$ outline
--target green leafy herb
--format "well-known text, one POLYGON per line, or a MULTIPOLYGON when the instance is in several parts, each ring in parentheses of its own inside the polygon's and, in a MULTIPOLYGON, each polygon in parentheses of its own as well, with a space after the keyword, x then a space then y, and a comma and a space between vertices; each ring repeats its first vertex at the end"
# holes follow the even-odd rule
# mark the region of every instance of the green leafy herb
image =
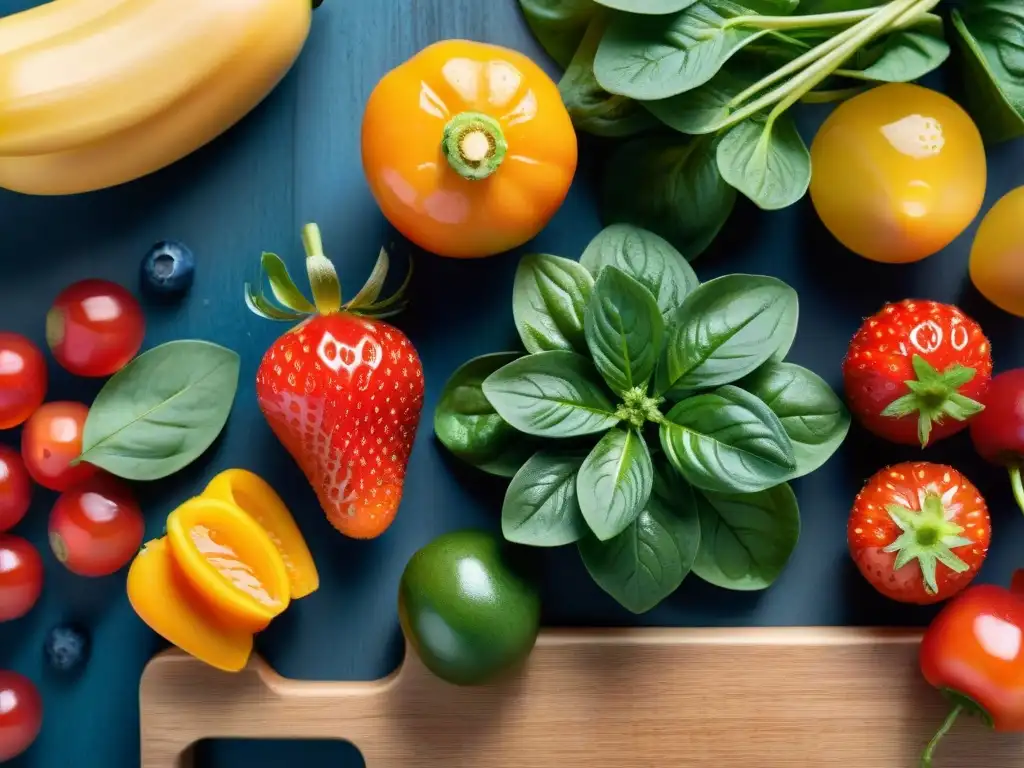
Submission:
POLYGON ((595 0, 600 4, 611 9, 638 14, 665 14, 679 11, 693 4, 697 0, 595 0))
POLYGON ((653 480, 652 461, 643 437, 636 430, 617 428, 608 431, 589 454, 581 467, 577 480, 579 503, 588 526, 598 539, 607 540, 619 534, 635 519, 650 497, 653 480))
POLYGON ((733 101, 737 96, 764 76, 767 68, 748 57, 739 56, 735 57, 725 64, 712 79, 700 87, 669 98, 643 102, 644 106, 660 121, 679 132, 687 134, 705 134, 715 132, 731 113, 733 101))
POLYGON ((743 591, 763 590, 771 585, 781 573, 797 544, 800 531, 798 501, 787 483, 756 494, 721 494, 704 492, 697 495, 701 534, 700 546, 692 571, 709 583, 728 589, 743 591))
POLYGON ((603 432, 611 428, 620 420, 603 387, 597 370, 587 358, 567 351, 549 351, 529 355, 507 364, 486 378, 482 386, 485 396, 502 418, 521 432, 542 437, 564 438, 603 432))
MULTIPOLYGON (((943 36, 940 22, 939 27, 895 31, 885 37, 876 45, 861 50, 868 62, 862 68, 856 69, 848 65, 842 69, 843 77, 883 82, 912 82, 941 66, 950 55, 950 47, 943 36)), ((861 57, 856 57, 853 62, 855 66, 861 57)))
POLYGON ((574 53, 578 47, 590 22, 602 10, 593 0, 518 0, 531 30, 547 53, 563 68, 569 66, 574 53))
POLYGON ((504 352, 486 355, 470 360, 455 371, 444 386, 434 414, 434 430, 437 437, 446 448, 462 460, 491 474, 512 478, 536 448, 535 441, 516 430, 500 417, 483 394, 482 383, 491 374, 508 363, 522 357, 520 352, 504 352))
POLYGON ((777 118, 751 118, 740 123, 725 133, 718 145, 717 156, 718 166, 724 180, 744 194, 759 207, 766 210, 774 210, 788 207, 804 196, 810 184, 811 174, 811 156, 798 132, 795 123, 789 115, 782 115, 777 118))
POLYGON ((206 341, 181 340, 166 343, 144 352, 108 380, 96 397, 89 411, 84 430, 82 454, 75 460, 92 464, 122 478, 139 481, 156 480, 173 474, 196 460, 213 442, 222 430, 230 413, 238 382, 240 362, 236 352, 206 341))
POLYGON ((513 313, 517 329, 526 349, 531 352, 558 350, 586 351, 584 335, 584 315, 593 284, 591 274, 577 262, 551 255, 533 254, 522 259, 516 272, 513 295, 513 313))
POLYGON ((502 509, 502 532, 507 540, 521 544, 545 547, 555 547, 575 542, 588 533, 577 497, 577 474, 585 456, 581 453, 541 451, 532 456, 515 475, 508 487, 502 509))

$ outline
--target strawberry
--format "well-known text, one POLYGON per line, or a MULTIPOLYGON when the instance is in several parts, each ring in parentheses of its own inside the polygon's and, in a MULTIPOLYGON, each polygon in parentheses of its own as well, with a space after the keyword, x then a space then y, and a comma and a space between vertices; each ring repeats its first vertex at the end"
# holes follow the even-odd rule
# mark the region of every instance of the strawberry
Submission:
POLYGON ((246 285, 246 302, 252 311, 268 319, 299 322, 268 349, 257 371, 256 386, 258 404, 275 435, 299 465, 312 486, 329 520, 340 532, 353 538, 368 539, 381 535, 392 523, 401 499, 406 467, 423 408, 424 384, 422 364, 411 342, 400 330, 382 320, 401 310, 408 279, 394 296, 378 301, 388 267, 388 256, 383 250, 368 282, 351 301, 343 304, 336 271, 324 254, 318 227, 308 223, 302 232, 314 300, 311 304, 294 285, 280 257, 265 252, 261 263, 279 307, 246 285))
POLYGON ((969 419, 984 409, 979 401, 989 388, 992 372, 991 346, 978 324, 956 307, 932 301, 905 300, 887 305, 875 315, 866 320, 852 339, 843 366, 845 391, 851 410, 866 429, 883 438, 897 443, 926 445, 965 429, 969 419))

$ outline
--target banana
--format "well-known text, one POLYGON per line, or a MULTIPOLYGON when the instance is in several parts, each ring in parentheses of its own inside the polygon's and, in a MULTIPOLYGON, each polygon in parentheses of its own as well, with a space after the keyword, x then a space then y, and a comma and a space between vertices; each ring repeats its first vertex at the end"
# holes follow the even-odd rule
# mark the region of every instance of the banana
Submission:
POLYGON ((240 120, 274 88, 291 67, 308 37, 312 12, 311 0, 56 0, 33 11, 51 8, 52 35, 42 35, 43 24, 27 25, 37 39, 3 52, 7 23, 18 21, 19 14, 0 20, 0 186, 27 194, 72 194, 118 185, 163 168, 212 140, 240 120))

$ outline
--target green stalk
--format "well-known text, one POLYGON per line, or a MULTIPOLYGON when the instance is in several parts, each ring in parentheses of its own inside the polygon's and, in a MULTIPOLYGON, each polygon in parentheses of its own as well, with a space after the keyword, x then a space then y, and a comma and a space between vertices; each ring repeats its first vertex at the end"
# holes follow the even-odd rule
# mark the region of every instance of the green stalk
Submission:
POLYGON ((822 28, 854 24, 875 14, 880 9, 877 7, 861 10, 801 16, 768 16, 754 15, 734 17, 726 21, 723 27, 744 26, 762 29, 784 30, 822 28))

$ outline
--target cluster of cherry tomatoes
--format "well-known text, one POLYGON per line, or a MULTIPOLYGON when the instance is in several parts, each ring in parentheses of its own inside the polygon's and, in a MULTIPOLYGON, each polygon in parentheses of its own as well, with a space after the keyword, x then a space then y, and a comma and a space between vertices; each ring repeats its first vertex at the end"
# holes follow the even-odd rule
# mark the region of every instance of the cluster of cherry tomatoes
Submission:
MULTIPOLYGON (((35 547, 23 538, 8 532, 24 519, 32 500, 34 484, 60 494, 49 516, 49 541, 57 559, 76 575, 95 577, 109 575, 127 564, 140 548, 144 534, 144 519, 128 485, 88 464, 73 462, 80 455, 88 407, 83 403, 65 401, 45 402, 48 383, 47 362, 41 350, 26 337, 13 333, 0 333, 0 430, 22 426, 21 451, 0 445, 0 623, 27 615, 42 593, 43 561, 35 547)), ((117 372, 135 356, 142 344, 146 325, 139 302, 124 287, 107 281, 93 279, 76 282, 60 293, 46 317, 46 339, 53 356, 62 367, 78 376, 103 377, 117 372)), ((0 763, 19 754, 33 742, 41 727, 42 701, 31 681, 14 672, 0 671, 0 763)))

